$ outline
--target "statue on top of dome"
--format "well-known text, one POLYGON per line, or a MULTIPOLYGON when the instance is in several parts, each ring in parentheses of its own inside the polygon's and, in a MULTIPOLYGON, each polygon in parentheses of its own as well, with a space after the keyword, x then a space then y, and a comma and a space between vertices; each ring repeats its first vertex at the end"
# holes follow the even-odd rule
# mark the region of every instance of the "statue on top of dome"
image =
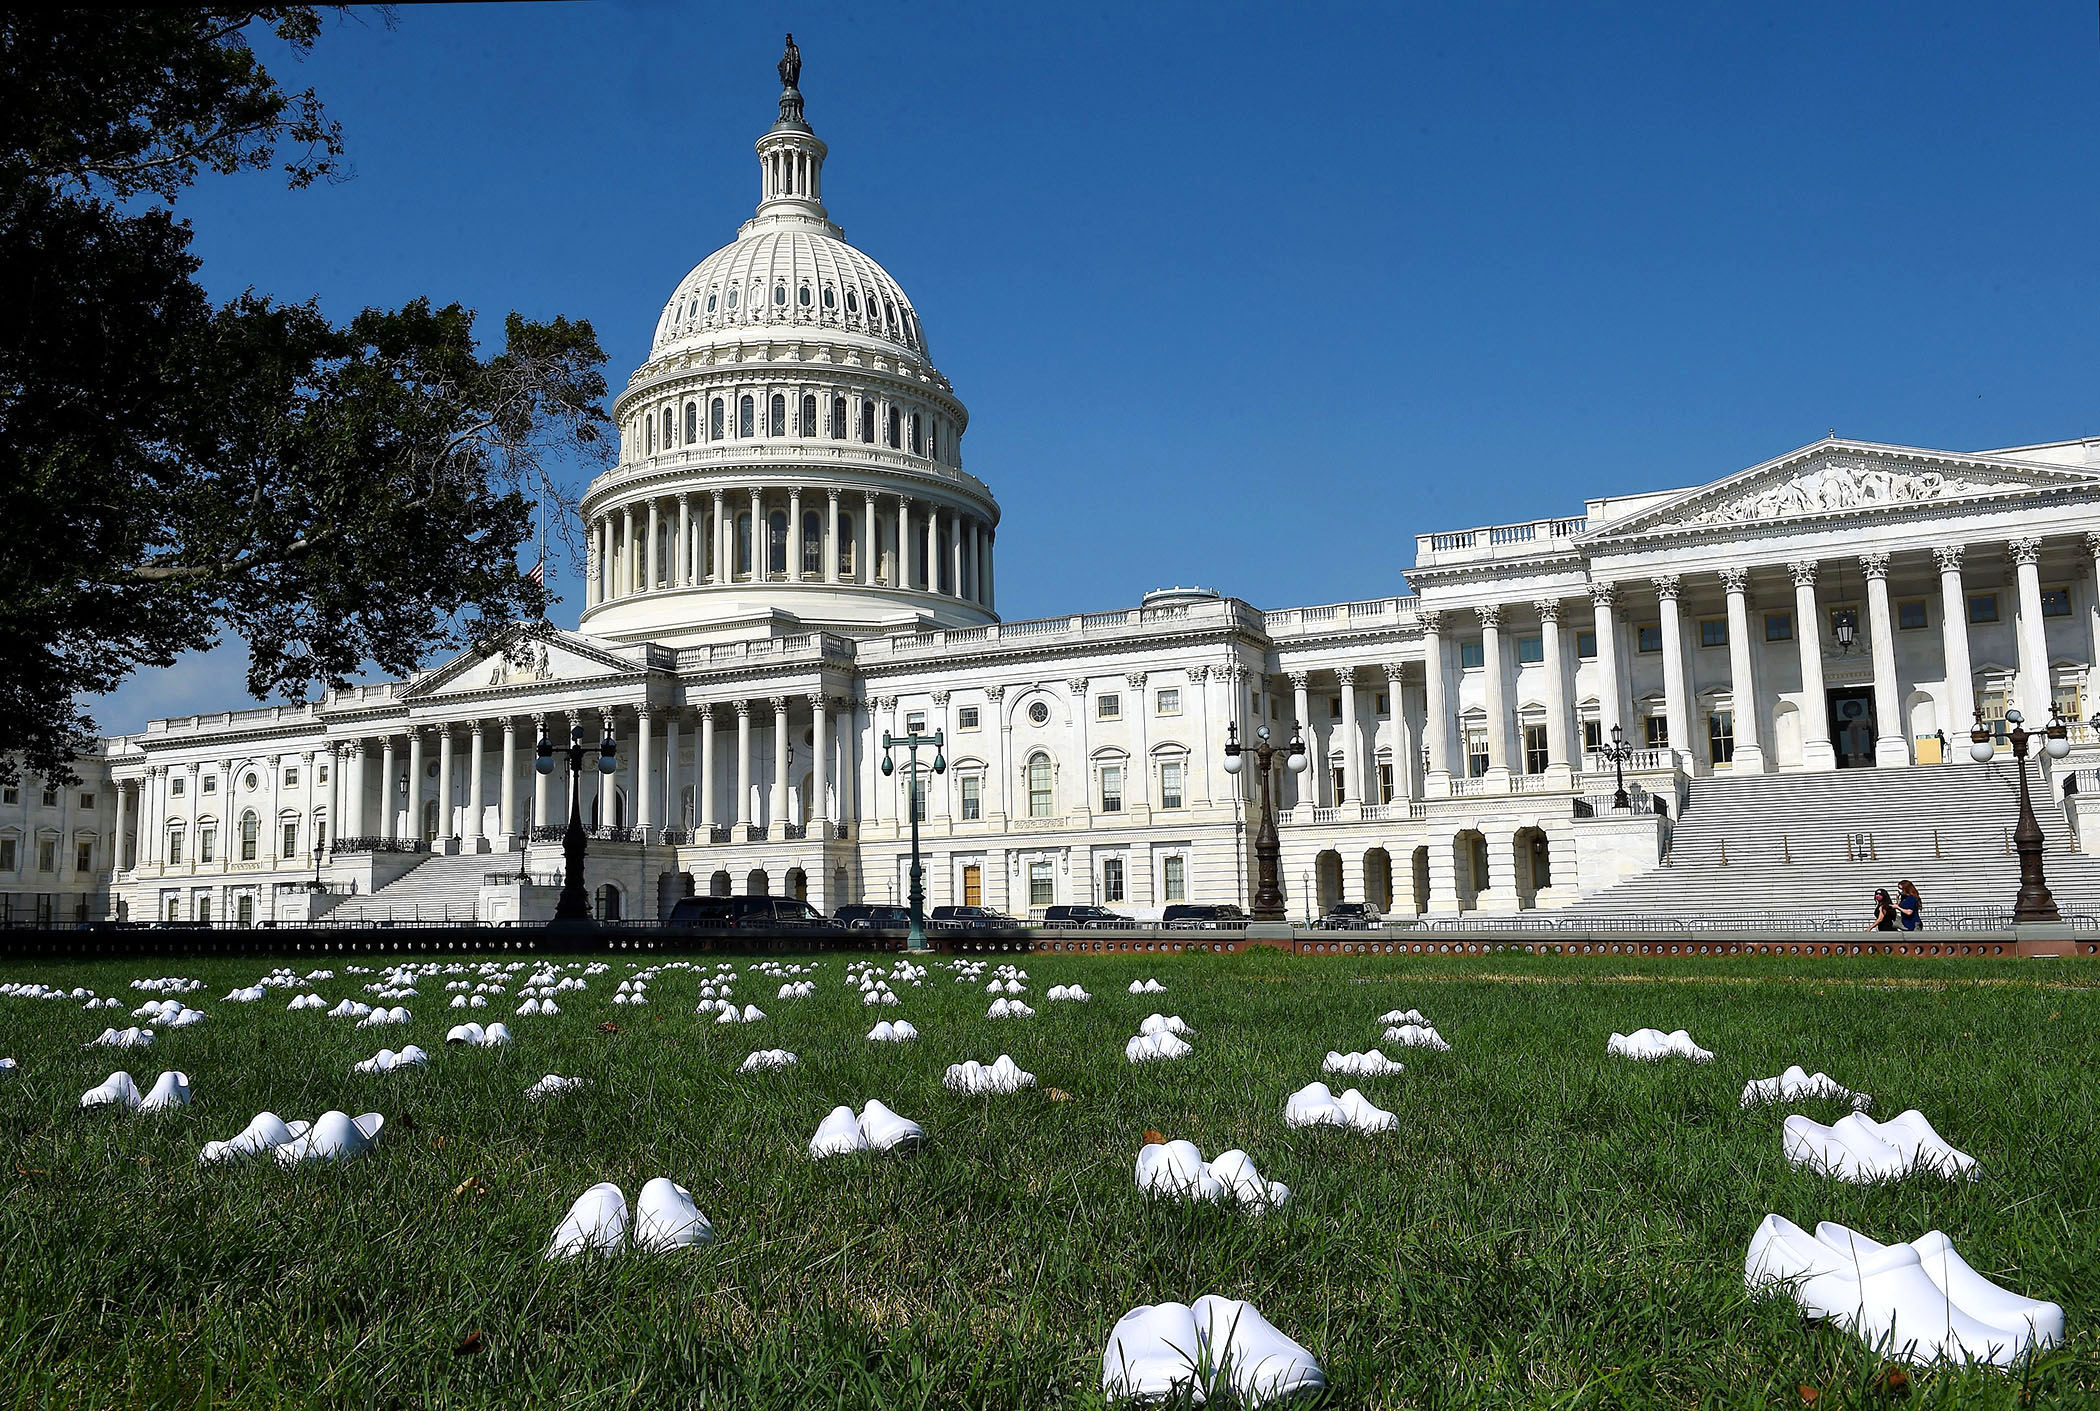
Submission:
POLYGON ((784 53, 778 65, 778 71, 783 87, 779 100, 780 117, 774 126, 807 131, 807 125, 803 113, 803 99, 797 86, 801 69, 801 57, 791 32, 786 35, 784 53))
POLYGON ((785 51, 778 65, 778 71, 784 89, 793 89, 798 86, 801 63, 800 51, 795 43, 791 31, 785 36, 785 51))

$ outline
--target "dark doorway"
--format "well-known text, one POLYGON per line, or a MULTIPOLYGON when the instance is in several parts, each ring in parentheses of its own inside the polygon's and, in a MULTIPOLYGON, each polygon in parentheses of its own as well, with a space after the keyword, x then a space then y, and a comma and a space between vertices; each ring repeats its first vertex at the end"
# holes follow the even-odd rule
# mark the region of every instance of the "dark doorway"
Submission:
POLYGON ((1876 724, 1873 706, 1873 694, 1870 688, 1832 689, 1828 692, 1830 731, 1838 768, 1873 767, 1875 763, 1876 724))

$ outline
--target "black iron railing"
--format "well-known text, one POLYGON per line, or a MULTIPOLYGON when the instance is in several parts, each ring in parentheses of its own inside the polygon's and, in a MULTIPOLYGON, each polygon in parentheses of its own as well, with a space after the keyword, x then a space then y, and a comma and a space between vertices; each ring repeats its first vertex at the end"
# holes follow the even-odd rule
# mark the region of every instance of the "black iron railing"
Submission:
POLYGON ((421 839, 387 839, 376 837, 337 838, 333 843, 331 849, 334 854, 365 854, 378 853, 417 854, 429 851, 429 844, 421 839))

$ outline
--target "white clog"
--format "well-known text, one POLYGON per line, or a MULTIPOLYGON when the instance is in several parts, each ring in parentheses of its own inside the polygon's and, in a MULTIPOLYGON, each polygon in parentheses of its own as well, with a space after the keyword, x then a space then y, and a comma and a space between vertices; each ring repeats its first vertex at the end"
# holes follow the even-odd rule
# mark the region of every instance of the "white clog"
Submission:
POLYGON ((625 1241, 628 1225, 628 1211, 624 1195, 616 1184, 601 1182, 590 1187, 573 1203, 553 1234, 545 1259, 552 1260, 574 1258, 589 1254, 608 1257, 619 1252, 625 1241))
POLYGON ((644 1185, 636 1200, 632 1233, 634 1248, 639 1252, 666 1252, 702 1246, 715 1240, 715 1232, 710 1222, 698 1209, 689 1191, 665 1177, 656 1177, 644 1185))

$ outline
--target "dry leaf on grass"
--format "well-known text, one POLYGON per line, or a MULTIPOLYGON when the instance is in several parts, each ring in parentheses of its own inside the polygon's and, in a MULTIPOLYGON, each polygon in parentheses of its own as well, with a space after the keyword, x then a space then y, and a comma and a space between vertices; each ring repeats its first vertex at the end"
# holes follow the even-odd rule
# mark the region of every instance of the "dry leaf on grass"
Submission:
POLYGON ((476 1354, 486 1350, 486 1342, 481 1331, 475 1330, 467 1333, 453 1349, 454 1356, 459 1356, 476 1354))
POLYGON ((1166 1140, 1161 1132, 1148 1129, 1143 1135, 1145 1145, 1164 1145, 1166 1140))

